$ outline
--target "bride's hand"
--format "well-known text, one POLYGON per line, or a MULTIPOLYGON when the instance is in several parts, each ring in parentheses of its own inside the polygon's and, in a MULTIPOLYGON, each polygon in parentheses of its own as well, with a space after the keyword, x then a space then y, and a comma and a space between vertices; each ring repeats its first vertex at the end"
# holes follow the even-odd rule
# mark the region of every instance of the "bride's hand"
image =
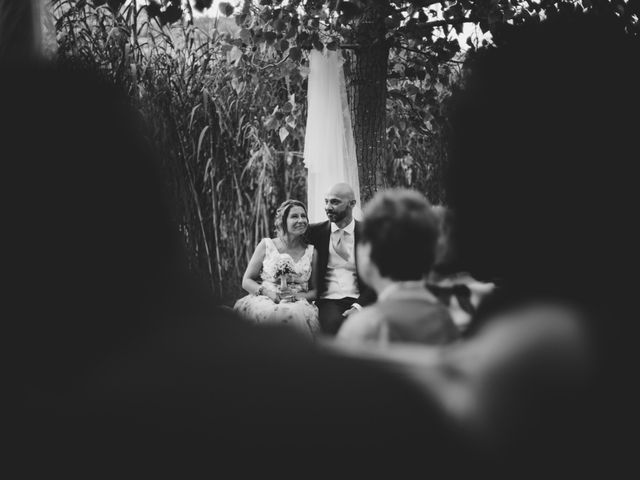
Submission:
POLYGON ((280 302, 280 298, 277 292, 270 291, 266 291, 268 292, 265 292, 265 295, 272 300, 276 304, 280 302))

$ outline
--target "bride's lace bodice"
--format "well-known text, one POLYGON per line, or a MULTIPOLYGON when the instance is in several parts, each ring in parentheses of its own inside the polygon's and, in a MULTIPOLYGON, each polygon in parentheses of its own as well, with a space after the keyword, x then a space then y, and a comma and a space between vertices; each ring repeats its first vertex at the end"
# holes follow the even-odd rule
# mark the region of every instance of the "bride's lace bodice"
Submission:
POLYGON ((307 291, 312 268, 312 260, 314 247, 311 245, 307 246, 306 250, 302 257, 296 262, 289 254, 283 254, 278 251, 272 239, 266 237, 264 240, 266 248, 265 256, 263 262, 261 276, 264 285, 270 284, 274 286, 280 283, 275 277, 276 264, 281 257, 289 257, 293 261, 295 273, 288 276, 288 283, 291 288, 301 291, 307 291))

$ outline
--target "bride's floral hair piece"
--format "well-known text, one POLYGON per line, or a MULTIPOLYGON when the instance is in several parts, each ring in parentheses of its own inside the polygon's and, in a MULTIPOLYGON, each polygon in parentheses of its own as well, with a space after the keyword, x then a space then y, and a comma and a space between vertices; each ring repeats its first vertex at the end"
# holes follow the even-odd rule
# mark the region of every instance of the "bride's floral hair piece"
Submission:
POLYGON ((302 207, 307 216, 307 209, 304 203, 297 200, 290 199, 282 203, 277 209, 274 221, 274 227, 275 235, 280 238, 284 236, 287 232, 286 227, 286 219, 288 218, 289 212, 292 207, 297 206, 302 207))

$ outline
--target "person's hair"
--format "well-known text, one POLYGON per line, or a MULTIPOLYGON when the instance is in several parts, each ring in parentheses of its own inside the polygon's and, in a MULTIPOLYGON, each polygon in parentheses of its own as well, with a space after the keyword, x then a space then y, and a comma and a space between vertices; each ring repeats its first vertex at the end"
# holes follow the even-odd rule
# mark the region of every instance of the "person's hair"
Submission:
POLYGON ((398 281, 409 280, 418 280, 424 277, 432 268, 435 256, 435 248, 438 237, 438 220, 426 198, 418 192, 405 189, 394 189, 378 192, 365 207, 362 231, 359 239, 359 243, 369 243, 371 247, 371 259, 378 268, 382 276, 398 281))
POLYGON ((640 107, 639 39, 625 33, 623 24, 614 18, 585 16, 548 20, 539 24, 511 29, 503 33, 497 46, 479 52, 471 57, 464 90, 454 102, 447 188, 449 203, 456 213, 456 237, 460 254, 474 276, 537 291, 541 288, 566 293, 570 289, 584 297, 595 287, 602 289, 602 280, 618 277, 636 246, 632 242, 637 203, 635 166, 637 155, 637 118, 640 107))
POLYGON ((287 219, 290 211, 292 207, 297 206, 302 208, 307 215, 307 209, 305 205, 301 202, 297 200, 290 199, 285 201, 280 205, 276 211, 274 222, 274 232, 277 237, 282 238, 287 232, 287 219))

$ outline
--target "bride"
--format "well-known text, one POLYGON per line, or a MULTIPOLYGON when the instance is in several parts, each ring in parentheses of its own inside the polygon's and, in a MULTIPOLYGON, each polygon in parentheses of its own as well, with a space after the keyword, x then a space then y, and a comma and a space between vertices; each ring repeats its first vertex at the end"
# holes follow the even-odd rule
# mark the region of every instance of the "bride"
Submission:
POLYGON ((287 200, 278 207, 274 223, 276 238, 264 238, 258 245, 248 265, 243 277, 242 286, 249 294, 236 302, 234 309, 250 320, 258 324, 289 324, 312 337, 320 330, 317 307, 310 302, 316 298, 316 290, 308 288, 316 262, 316 252, 312 245, 307 245, 304 239, 308 226, 307 211, 304 204, 296 200, 287 200))

